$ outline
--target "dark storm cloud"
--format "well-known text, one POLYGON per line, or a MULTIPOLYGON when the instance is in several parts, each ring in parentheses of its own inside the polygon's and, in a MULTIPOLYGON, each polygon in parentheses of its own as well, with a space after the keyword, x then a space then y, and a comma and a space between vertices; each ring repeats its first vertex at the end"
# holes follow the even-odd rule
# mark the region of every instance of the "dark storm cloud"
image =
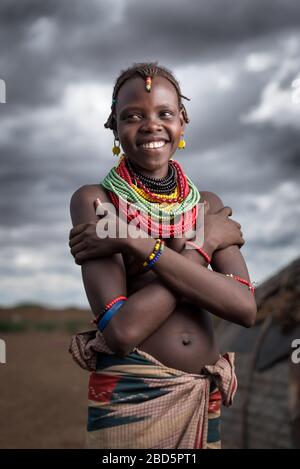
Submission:
MULTIPOLYGON (((3 267, 0 273, 7 287, 2 296, 9 303, 15 298, 15 276, 22 287, 30 277, 35 286, 37 275, 57 274, 56 290, 43 291, 44 299, 70 302, 70 298, 80 298, 86 304, 77 266, 73 265, 66 241, 70 225, 69 204, 71 194, 83 184, 96 183, 106 174, 114 161, 110 154, 111 134, 103 131, 103 121, 99 125, 99 146, 89 140, 89 134, 68 114, 64 100, 67 86, 92 82, 112 87, 118 71, 136 61, 155 60, 179 72, 183 93, 193 99, 187 105, 192 122, 186 130, 187 150, 177 157, 192 179, 203 190, 212 190, 221 195, 225 203, 233 206, 235 216, 243 222, 250 241, 245 248, 251 268, 263 278, 278 261, 278 248, 289 248, 286 259, 296 251, 298 230, 293 222, 290 227, 285 214, 285 202, 296 215, 300 194, 296 190, 291 202, 285 183, 294 190, 299 173, 300 142, 297 127, 289 124, 275 126, 269 121, 245 123, 241 117, 258 107, 265 87, 274 80, 286 55, 280 39, 287 37, 299 38, 300 2, 272 0, 217 0, 178 2, 172 0, 144 2, 137 1, 63 0, 33 1, 1 0, 0 5, 0 78, 5 79, 7 87, 7 103, 0 106, 0 194, 2 262, 3 267), (252 52, 277 53, 275 64, 257 73, 251 73, 245 67, 245 58, 252 52), (268 238, 275 216, 282 221, 282 227, 272 239, 268 238), (214 78, 227 78, 233 82, 226 90, 218 85, 214 78), (69 273, 69 286, 60 290, 69 273), (271 259, 262 265, 260 258, 271 259), (47 110, 54 117, 46 119, 47 110)), ((280 78, 281 89, 289 90, 293 72, 280 78)), ((33 286, 26 294, 40 300, 38 288, 33 286)))
POLYGON ((222 2, 218 0, 204 1, 195 0, 176 4, 171 0, 159 3, 159 8, 155 8, 151 2, 146 2, 142 9, 137 8, 138 2, 129 2, 129 6, 126 12, 128 21, 135 25, 134 33, 138 31, 146 37, 153 35, 154 46, 162 41, 162 45, 171 44, 173 37, 176 41, 176 48, 169 48, 169 52, 175 57, 176 52, 180 53, 184 51, 185 55, 181 60, 186 60, 186 54, 195 60, 195 52, 201 52, 202 46, 209 49, 217 44, 221 47, 224 43, 235 43, 279 30, 297 28, 299 24, 300 12, 300 4, 295 0, 266 0, 258 1, 248 0, 241 2, 234 0, 226 0, 222 2), (177 41, 178 36, 181 40, 177 41))
POLYGON ((293 181, 299 185, 300 139, 296 132, 279 129, 275 130, 266 127, 257 131, 249 130, 248 135, 241 140, 231 144, 227 148, 221 146, 213 149, 213 153, 203 154, 199 152, 187 159, 181 159, 194 180, 202 190, 212 190, 225 197, 225 202, 238 207, 241 203, 241 198, 237 194, 252 195, 254 199, 260 195, 269 193, 285 181, 293 181))
MULTIPOLYGON (((281 30, 297 28, 300 16, 300 3, 292 0, 282 0, 244 1, 228 0, 224 3, 219 0, 178 2, 167 0, 163 2, 143 2, 133 1, 115 2, 90 0, 86 2, 74 0, 40 2, 31 0, 21 2, 14 0, 8 0, 1 3, 0 25, 2 50, 1 68, 2 76, 7 82, 7 91, 11 104, 39 105, 58 99, 67 76, 75 82, 88 79, 110 80, 122 68, 137 60, 152 60, 167 61, 170 66, 211 60, 220 55, 233 52, 235 47, 243 42, 281 30), (48 22, 50 39, 45 49, 37 47, 40 40, 38 20, 48 22), (21 91, 26 87, 26 94, 21 91)), ((40 23, 40 29, 47 28, 40 23)))
POLYGON ((111 2, 104 1, 89 0, 88 5, 78 0, 67 0, 63 2, 51 0, 46 2, 27 0, 21 3, 14 0, 1 3, 0 20, 0 33, 1 55, 0 63, 1 77, 7 82, 7 100, 11 106, 40 106, 52 103, 60 98, 66 78, 75 81, 93 77, 98 73, 100 79, 109 64, 103 61, 108 46, 106 38, 111 20, 111 2))
MULTIPOLYGON (((115 2, 116 5, 121 7, 122 15, 118 22, 120 27, 110 31, 109 39, 117 35, 124 25, 126 30, 135 33, 143 32, 155 37, 156 33, 164 38, 164 43, 171 43, 172 35, 167 37, 165 31, 171 34, 174 30, 174 37, 181 33, 188 39, 193 37, 208 40, 210 44, 215 42, 245 39, 262 34, 287 28, 290 29, 299 25, 300 5, 296 0, 263 0, 259 1, 247 0, 240 2, 233 0, 212 0, 208 1, 190 0, 186 2, 176 2, 169 0, 162 2, 146 2, 142 4, 137 0, 128 0, 123 2, 115 2), (131 30, 134 24, 135 29, 131 30)), ((108 18, 113 19, 116 11, 108 0, 89 0, 85 3, 78 0, 50 0, 43 2, 36 0, 2 0, 0 6, 0 23, 3 28, 13 28, 18 27, 23 30, 36 19, 45 16, 55 18, 60 24, 73 30, 74 27, 106 24, 108 18)))

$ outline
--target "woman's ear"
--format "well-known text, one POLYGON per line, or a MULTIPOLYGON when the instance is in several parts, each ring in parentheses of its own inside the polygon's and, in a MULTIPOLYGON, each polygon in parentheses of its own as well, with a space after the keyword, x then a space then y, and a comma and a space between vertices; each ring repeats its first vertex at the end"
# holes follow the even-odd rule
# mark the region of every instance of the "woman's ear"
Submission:
POLYGON ((112 122, 112 126, 111 129, 113 130, 114 138, 117 139, 118 139, 118 132, 117 125, 116 116, 117 115, 113 114, 112 122))
POLYGON ((185 130, 186 122, 183 114, 183 110, 181 108, 180 113, 180 122, 182 129, 183 132, 185 130))

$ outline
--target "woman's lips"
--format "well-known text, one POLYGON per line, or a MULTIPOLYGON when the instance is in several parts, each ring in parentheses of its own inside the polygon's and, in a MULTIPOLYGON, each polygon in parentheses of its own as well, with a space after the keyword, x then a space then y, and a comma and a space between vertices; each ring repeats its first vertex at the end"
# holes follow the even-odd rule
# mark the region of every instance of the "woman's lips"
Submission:
POLYGON ((140 148, 144 150, 158 150, 164 147, 168 142, 163 140, 161 141, 156 141, 144 143, 139 145, 139 149, 140 148))

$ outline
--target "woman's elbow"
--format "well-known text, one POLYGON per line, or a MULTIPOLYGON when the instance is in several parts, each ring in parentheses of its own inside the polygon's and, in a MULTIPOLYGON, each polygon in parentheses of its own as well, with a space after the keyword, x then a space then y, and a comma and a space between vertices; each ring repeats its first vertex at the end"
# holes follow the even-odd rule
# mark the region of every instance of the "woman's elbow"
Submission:
POLYGON ((132 342, 127 334, 123 331, 121 331, 109 325, 103 330, 103 335, 108 346, 111 351, 115 354, 120 357, 125 357, 130 352, 133 347, 131 345, 132 342))
POLYGON ((118 355, 122 357, 124 357, 128 355, 132 352, 135 347, 137 343, 136 339, 132 337, 128 334, 124 335, 118 341, 119 346, 118 355))
POLYGON ((257 312, 257 306, 255 300, 253 300, 243 308, 243 312, 242 310, 241 315, 242 321, 239 323, 244 327, 249 328, 254 326, 256 322, 257 312))
POLYGON ((115 354, 119 356, 123 356, 124 344, 121 336, 121 338, 120 339, 119 335, 110 324, 108 324, 102 333, 106 343, 109 349, 115 354))
POLYGON ((129 343, 118 342, 114 344, 113 349, 110 347, 111 349, 118 357, 123 358, 130 354, 133 351, 134 347, 135 346, 129 343))

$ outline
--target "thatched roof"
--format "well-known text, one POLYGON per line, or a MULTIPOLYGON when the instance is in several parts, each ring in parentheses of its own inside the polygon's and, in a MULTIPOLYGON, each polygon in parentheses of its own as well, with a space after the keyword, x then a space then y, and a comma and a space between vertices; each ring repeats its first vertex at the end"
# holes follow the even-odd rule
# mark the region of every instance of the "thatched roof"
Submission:
POLYGON ((256 351, 256 359, 255 361, 257 370, 264 370, 281 360, 289 356, 292 350, 291 345, 294 338, 300 336, 300 257, 283 269, 271 277, 256 289, 255 294, 258 307, 258 313, 256 325, 249 329, 223 320, 217 329, 217 334, 220 346, 222 352, 229 351, 252 354, 256 351))
POLYGON ((293 363, 291 359, 293 339, 300 338, 300 259, 299 257, 263 283, 255 292, 258 306, 258 316, 256 324, 251 328, 247 328, 225 321, 221 322, 217 330, 219 344, 222 352, 229 351, 236 352, 236 371, 238 379, 238 390, 233 407, 229 409, 223 408, 222 426, 224 435, 223 442, 225 448, 299 448, 300 423, 299 410, 300 382, 299 365, 293 363))
POLYGON ((256 289, 255 296, 258 307, 258 311, 257 322, 260 322, 270 315, 281 323, 281 328, 290 330, 300 324, 300 258, 297 259, 268 279, 256 289))

